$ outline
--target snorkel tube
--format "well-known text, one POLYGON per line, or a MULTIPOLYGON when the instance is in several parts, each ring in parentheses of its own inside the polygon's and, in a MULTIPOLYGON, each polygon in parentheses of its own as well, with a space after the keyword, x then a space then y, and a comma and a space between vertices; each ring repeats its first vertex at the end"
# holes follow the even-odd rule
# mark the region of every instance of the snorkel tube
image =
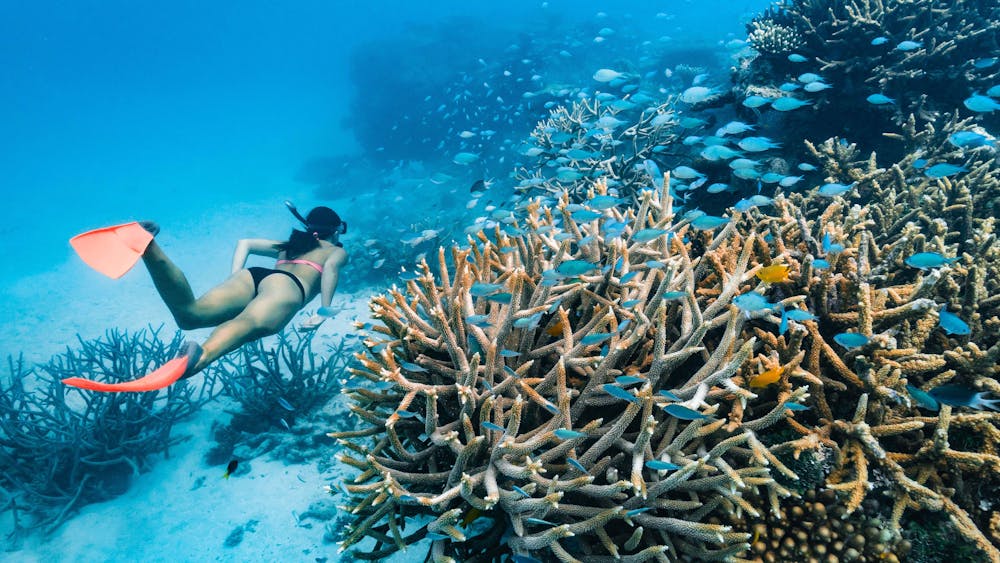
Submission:
POLYGON ((284 204, 289 210, 295 218, 301 222, 303 226, 308 227, 309 226, 307 221, 300 213, 297 209, 295 205, 289 200, 285 200, 284 204))

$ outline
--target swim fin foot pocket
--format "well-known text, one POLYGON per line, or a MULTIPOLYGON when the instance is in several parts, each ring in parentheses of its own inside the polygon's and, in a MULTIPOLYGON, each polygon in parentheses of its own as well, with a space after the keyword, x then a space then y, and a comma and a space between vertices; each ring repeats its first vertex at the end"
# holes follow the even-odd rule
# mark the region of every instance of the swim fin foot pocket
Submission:
POLYGON ((105 392, 136 392, 155 391, 167 387, 182 378, 193 376, 191 369, 196 366, 201 355, 202 351, 200 346, 193 342, 186 342, 179 355, 151 373, 137 380, 117 383, 105 383, 77 377, 63 379, 62 383, 71 386, 94 391, 105 392))
POLYGON ((97 271, 114 279, 120 278, 137 263, 159 229, 154 222, 132 222, 124 224, 101 228, 80 234, 70 239, 70 244, 85 263, 97 271))

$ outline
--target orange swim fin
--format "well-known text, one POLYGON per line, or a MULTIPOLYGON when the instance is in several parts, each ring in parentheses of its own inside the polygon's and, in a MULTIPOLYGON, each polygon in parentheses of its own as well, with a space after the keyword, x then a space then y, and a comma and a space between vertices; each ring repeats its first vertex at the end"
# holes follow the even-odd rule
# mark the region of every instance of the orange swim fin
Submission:
POLYGON ((68 378, 61 380, 64 384, 84 389, 103 392, 144 391, 154 391, 171 385, 183 376, 187 369, 190 358, 186 356, 181 356, 170 361, 144 377, 136 380, 118 383, 105 383, 77 377, 68 378))
POLYGON ((153 235, 137 222, 101 228, 80 234, 70 239, 70 244, 85 263, 97 271, 114 279, 118 279, 134 266, 153 239, 153 235))

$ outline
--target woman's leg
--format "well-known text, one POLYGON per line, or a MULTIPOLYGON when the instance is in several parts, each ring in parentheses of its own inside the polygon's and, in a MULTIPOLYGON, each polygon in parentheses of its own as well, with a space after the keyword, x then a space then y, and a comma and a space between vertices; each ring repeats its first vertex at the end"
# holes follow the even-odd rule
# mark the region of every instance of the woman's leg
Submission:
POLYGON ((258 295, 234 318, 219 325, 202 345, 202 354, 196 365, 189 368, 185 376, 196 373, 215 360, 249 342, 278 332, 287 325, 303 305, 301 293, 295 283, 282 275, 273 275, 266 278, 260 283, 258 295))
POLYGON ((149 245, 143 255, 143 260, 152 278, 154 285, 180 328, 186 330, 216 325, 220 323, 234 318, 253 298, 254 291, 252 279, 247 271, 237 272, 226 281, 205 293, 202 297, 195 299, 192 289, 184 274, 166 255, 154 239, 149 245))

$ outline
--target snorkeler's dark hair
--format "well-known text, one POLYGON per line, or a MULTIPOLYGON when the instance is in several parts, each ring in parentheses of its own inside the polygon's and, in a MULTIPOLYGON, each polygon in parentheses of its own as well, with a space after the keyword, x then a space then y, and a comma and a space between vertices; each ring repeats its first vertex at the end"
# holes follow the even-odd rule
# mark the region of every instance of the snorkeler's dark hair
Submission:
POLYGON ((318 247, 320 239, 330 239, 333 235, 346 233, 347 225, 336 212, 328 207, 320 206, 313 209, 303 218, 293 204, 286 201, 286 205, 289 209, 300 221, 306 230, 293 229, 287 241, 274 245, 278 250, 285 252, 289 258, 294 258, 318 247))

